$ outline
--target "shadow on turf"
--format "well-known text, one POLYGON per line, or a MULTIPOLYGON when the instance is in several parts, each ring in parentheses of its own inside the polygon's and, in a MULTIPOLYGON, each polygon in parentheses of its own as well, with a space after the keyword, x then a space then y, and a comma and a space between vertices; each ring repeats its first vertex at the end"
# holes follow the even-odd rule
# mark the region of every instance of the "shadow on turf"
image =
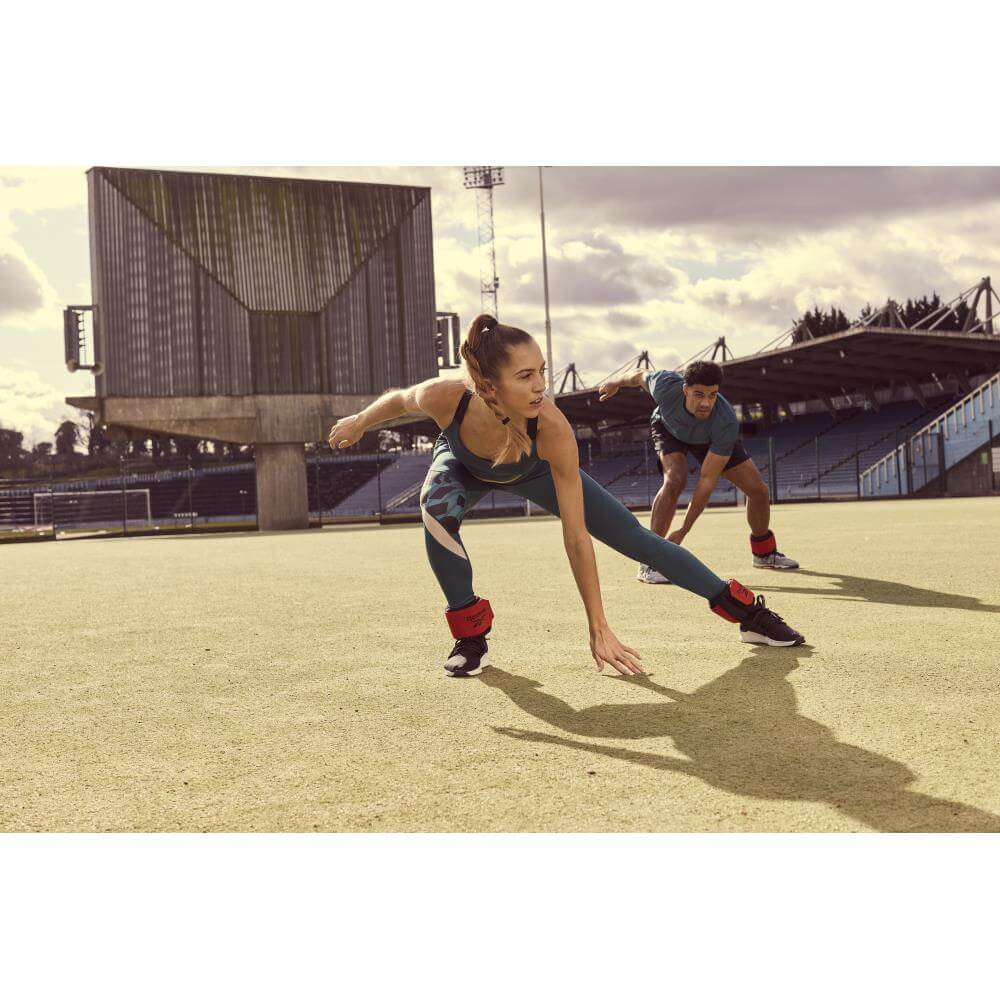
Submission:
POLYGON ((797 713, 796 697, 787 675, 813 653, 809 645, 790 648, 755 648, 738 666, 689 694, 655 683, 650 677, 616 678, 617 682, 633 685, 665 697, 668 701, 631 704, 604 704, 578 710, 540 689, 540 683, 497 668, 488 668, 480 677, 481 682, 504 693, 523 711, 554 728, 577 737, 597 739, 671 738, 677 756, 656 755, 516 728, 492 727, 499 733, 522 740, 581 750, 663 771, 689 775, 733 794, 763 799, 819 802, 843 811, 868 828, 885 831, 1000 832, 1000 818, 976 808, 908 790, 916 775, 901 762, 837 740, 830 729, 797 713))
POLYGON ((768 593, 773 592, 807 594, 815 597, 848 600, 861 600, 866 602, 918 607, 949 608, 960 610, 993 612, 1000 611, 1000 605, 985 604, 978 598, 936 591, 901 583, 835 573, 821 573, 802 569, 795 571, 794 576, 837 581, 837 590, 819 590, 814 588, 790 586, 757 586, 755 590, 768 593))

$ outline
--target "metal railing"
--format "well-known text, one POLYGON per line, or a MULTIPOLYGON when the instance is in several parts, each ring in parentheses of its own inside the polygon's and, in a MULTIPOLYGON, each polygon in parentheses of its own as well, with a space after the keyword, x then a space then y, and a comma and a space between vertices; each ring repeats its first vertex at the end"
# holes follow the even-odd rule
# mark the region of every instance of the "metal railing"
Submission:
POLYGON ((1000 430, 1000 371, 977 387, 944 412, 922 427, 861 473, 862 496, 869 497, 906 495, 923 490, 929 481, 908 482, 898 474, 898 469, 908 467, 917 455, 922 456, 932 449, 936 452, 937 475, 941 476, 968 457, 992 443, 995 437, 994 429, 1000 430))

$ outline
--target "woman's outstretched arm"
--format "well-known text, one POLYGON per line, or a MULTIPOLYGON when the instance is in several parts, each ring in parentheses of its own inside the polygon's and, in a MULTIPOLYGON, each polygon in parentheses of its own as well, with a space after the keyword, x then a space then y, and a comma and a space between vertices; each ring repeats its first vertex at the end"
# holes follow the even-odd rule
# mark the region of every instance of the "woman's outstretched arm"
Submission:
POLYGON ((340 449, 353 445, 369 430, 378 424, 407 415, 426 415, 435 420, 440 427, 445 427, 450 421, 459 398, 465 387, 463 382, 453 378, 438 377, 401 389, 391 389, 358 413, 342 417, 331 429, 328 440, 331 448, 340 449))
POLYGON ((562 527, 565 550, 586 612, 590 634, 591 651, 600 672, 606 662, 621 674, 644 674, 640 654, 617 639, 606 620, 592 540, 586 526, 577 442, 569 423, 553 404, 548 403, 545 423, 540 418, 539 455, 547 460, 551 470, 562 527))

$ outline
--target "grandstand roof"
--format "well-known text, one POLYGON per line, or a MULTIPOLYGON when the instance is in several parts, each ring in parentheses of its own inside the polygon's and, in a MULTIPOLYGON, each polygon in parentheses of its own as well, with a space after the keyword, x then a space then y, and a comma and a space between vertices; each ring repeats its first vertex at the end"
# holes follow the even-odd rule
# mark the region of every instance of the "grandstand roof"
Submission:
MULTIPOLYGON (((723 393, 732 403, 787 403, 870 391, 905 382, 924 384, 950 377, 966 378, 1000 370, 1000 335, 939 331, 929 332, 867 326, 720 363, 725 371, 723 393)), ((573 426, 623 426, 640 424, 648 420, 654 404, 646 393, 627 389, 600 404, 596 387, 557 394, 556 403, 573 426)), ((384 426, 403 426, 412 433, 436 436, 438 430, 431 420, 407 417, 384 426)))
POLYGON ((882 387, 893 381, 931 382, 951 375, 961 377, 994 372, 1000 368, 1000 337, 991 334, 939 331, 929 332, 877 327, 866 327, 798 343, 782 348, 724 362, 724 394, 732 403, 792 402, 882 387))
MULTIPOLYGON (((720 363, 724 371, 723 395, 732 403, 788 403, 877 389, 909 380, 923 384, 952 376, 966 377, 1000 370, 1000 336, 983 333, 929 332, 867 326, 720 363)), ((649 418, 652 406, 647 394, 625 390, 600 404, 596 387, 558 395, 557 403, 572 424, 583 425, 607 422, 613 425, 637 424, 649 418)))

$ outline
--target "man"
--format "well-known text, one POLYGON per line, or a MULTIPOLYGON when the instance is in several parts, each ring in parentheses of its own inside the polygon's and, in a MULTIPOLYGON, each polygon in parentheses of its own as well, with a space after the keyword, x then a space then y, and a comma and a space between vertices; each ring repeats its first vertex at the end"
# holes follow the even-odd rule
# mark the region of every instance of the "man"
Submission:
MULTIPOLYGON (((608 380, 599 387, 599 400, 606 401, 622 387, 645 387, 657 404, 651 416, 651 430, 663 480, 652 507, 650 530, 681 545, 706 505, 720 474, 746 494, 747 518, 751 529, 750 544, 754 567, 782 570, 798 568, 799 564, 778 551, 774 534, 770 529, 769 491, 753 461, 749 458, 739 438, 739 422, 732 407, 719 391, 724 376, 721 367, 714 362, 698 361, 686 367, 685 372, 637 370, 620 378, 608 380), (701 464, 699 480, 681 527, 668 535, 678 499, 688 479, 687 453, 692 454, 701 464)), ((637 579, 646 583, 667 583, 671 582, 650 566, 640 566, 637 579)))

